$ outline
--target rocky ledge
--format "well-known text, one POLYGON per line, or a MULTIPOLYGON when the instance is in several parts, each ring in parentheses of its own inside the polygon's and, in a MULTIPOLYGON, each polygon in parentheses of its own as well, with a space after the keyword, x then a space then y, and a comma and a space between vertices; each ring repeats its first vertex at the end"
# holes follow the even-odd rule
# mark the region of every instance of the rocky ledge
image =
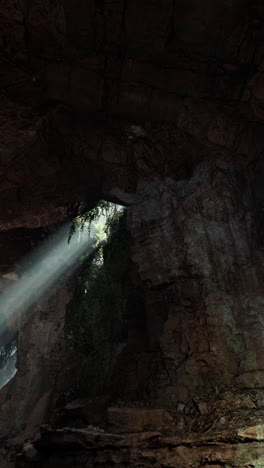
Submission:
POLYGON ((157 432, 134 433, 125 435, 97 432, 86 429, 65 428, 61 429, 45 429, 33 440, 24 444, 22 451, 16 458, 13 466, 21 468, 35 466, 42 468, 51 467, 85 467, 89 468, 100 467, 137 467, 174 468, 201 467, 208 468, 212 466, 218 468, 223 467, 256 467, 260 468, 264 466, 264 424, 240 429, 235 432, 227 432, 213 438, 207 437, 197 437, 181 440, 175 437, 166 437, 157 432))

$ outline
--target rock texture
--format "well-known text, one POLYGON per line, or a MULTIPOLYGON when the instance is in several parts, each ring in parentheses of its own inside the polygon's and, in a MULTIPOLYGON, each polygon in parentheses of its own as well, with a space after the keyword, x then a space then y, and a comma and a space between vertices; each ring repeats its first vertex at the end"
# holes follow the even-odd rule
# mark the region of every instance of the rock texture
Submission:
POLYGON ((1 116, 1 229, 24 226, 34 227, 61 221, 71 215, 70 208, 74 203, 104 195, 109 197, 110 188, 124 186, 130 191, 141 175, 158 169, 158 173, 168 172, 171 177, 181 178, 203 154, 207 158, 239 159, 243 167, 260 157, 262 148, 263 120, 261 115, 262 93, 263 32, 262 27, 263 10, 260 2, 239 0, 224 2, 206 0, 201 9, 198 1, 178 2, 166 0, 160 2, 138 1, 94 1, 60 2, 10 0, 1 6, 1 116), (150 148, 139 143, 128 124, 147 126, 153 141, 150 148), (160 122, 156 131, 152 129, 153 122, 160 122), (170 122, 169 128, 160 123, 170 122), (183 143, 187 140, 192 151, 183 143), (192 138, 200 143, 197 148, 192 138))
POLYGON ((32 247, 27 230, 62 222, 91 207, 100 198, 128 205, 128 224, 133 240, 132 255, 137 275, 130 287, 136 298, 128 297, 130 324, 128 339, 120 354, 116 372, 120 381, 119 395, 107 395, 104 404, 98 402, 98 419, 90 419, 88 402, 85 406, 85 425, 101 424, 106 433, 71 428, 49 429, 22 448, 22 439, 35 436, 40 424, 54 421, 50 416, 56 399, 67 387, 64 368, 71 358, 65 344, 63 328, 68 292, 63 288, 54 289, 51 301, 38 305, 29 321, 19 325, 18 357, 19 365, 17 375, 0 393, 2 443, 11 433, 19 437, 4 448, 3 456, 10 461, 19 444, 23 454, 15 461, 20 466, 119 466, 196 468, 203 466, 260 467, 264 465, 263 441, 264 381, 263 208, 264 89, 263 4, 257 0, 197 1, 163 0, 159 2, 144 0, 97 1, 69 0, 41 1, 9 0, 0 4, 0 89, 1 156, 0 161, 0 274, 14 271, 14 266, 32 247))
POLYGON ((182 468, 202 466, 208 468, 212 466, 220 467, 225 466, 241 467, 248 466, 262 466, 264 459, 264 446, 254 434, 254 428, 252 428, 252 438, 244 443, 245 434, 239 434, 233 443, 220 438, 213 441, 205 438, 201 440, 190 439, 185 440, 183 445, 178 439, 164 438, 158 433, 145 432, 144 434, 132 434, 127 436, 108 434, 91 433, 88 431, 66 428, 62 430, 44 432, 33 444, 30 451, 26 446, 16 462, 18 467, 28 466, 27 461, 33 458, 33 467, 37 462, 40 467, 54 466, 59 467, 70 466, 82 467, 111 466, 121 467, 132 466, 154 466, 158 468, 172 467, 182 468))
MULTIPOLYGON (((64 286, 54 288, 49 297, 36 304, 30 314, 21 316, 17 324, 18 338, 17 372, 15 376, 2 390, 0 394, 0 405, 1 409, 0 430, 2 436, 19 436, 23 432, 23 439, 35 435, 40 425, 48 421, 52 404, 53 391, 57 377, 61 372, 65 362, 61 359, 66 353, 65 349, 64 330, 65 307, 70 299, 69 293, 64 286)), ((68 364, 68 370, 72 364, 68 364)))

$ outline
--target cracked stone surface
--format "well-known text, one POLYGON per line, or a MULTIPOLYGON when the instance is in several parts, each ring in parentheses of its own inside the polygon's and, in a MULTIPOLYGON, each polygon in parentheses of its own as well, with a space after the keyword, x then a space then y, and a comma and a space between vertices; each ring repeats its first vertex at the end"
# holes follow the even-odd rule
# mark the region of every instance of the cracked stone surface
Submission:
MULTIPOLYGON (((69 358, 63 335, 63 326, 69 290, 55 290, 53 305, 44 305, 44 315, 39 311, 26 323, 18 325, 20 366, 14 380, 0 392, 1 466, 59 466, 175 467, 180 468, 216 467, 261 468, 264 464, 263 426, 264 408, 264 319, 263 271, 264 207, 264 137, 264 9, 261 0, 203 0, 160 0, 97 0, 5 0, 0 7, 0 273, 13 272, 20 261, 33 247, 36 229, 62 223, 91 207, 101 198, 128 206, 128 225, 133 239, 132 258, 137 275, 130 289, 141 297, 129 307, 140 305, 144 331, 131 319, 131 330, 119 361, 120 401, 94 402, 96 422, 86 420, 87 426, 102 424, 104 433, 73 428, 47 428, 37 435, 40 424, 48 423, 55 394, 65 392, 67 379, 63 370, 69 358), (18 405, 20 395, 29 389, 25 403, 18 405), (44 394, 39 388, 44 379, 46 384, 44 394)), ((87 419, 93 401, 84 405, 87 419)))

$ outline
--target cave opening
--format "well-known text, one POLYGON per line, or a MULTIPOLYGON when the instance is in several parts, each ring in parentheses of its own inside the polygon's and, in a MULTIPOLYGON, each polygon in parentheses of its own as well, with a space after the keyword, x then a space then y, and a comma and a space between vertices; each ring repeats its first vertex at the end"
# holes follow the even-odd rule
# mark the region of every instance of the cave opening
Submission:
MULTIPOLYGON (((86 213, 76 218, 72 223, 66 223, 62 227, 55 229, 53 234, 47 237, 22 260, 19 265, 20 275, 16 282, 11 282, 2 293, 0 299, 0 304, 2 312, 0 320, 0 324, 1 332, 4 332, 7 321, 15 322, 22 314, 27 312, 38 299, 48 292, 52 285, 62 277, 69 276, 77 266, 79 258, 85 254, 86 250, 92 252, 95 247, 96 242, 105 235, 104 230, 104 226, 106 218, 103 212, 106 205, 102 205, 103 209, 100 208, 86 213)), ((110 204, 109 209, 115 211, 114 205, 110 204)))
POLYGON ((91 217, 95 217, 93 227, 90 234, 92 239, 92 247, 87 249, 80 258, 80 265, 78 269, 78 279, 74 289, 72 299, 67 308, 65 327, 66 339, 68 343, 82 358, 83 364, 82 379, 72 390, 76 397, 100 394, 113 386, 113 368, 116 362, 116 358, 127 338, 127 324, 126 309, 128 279, 130 267, 130 256, 131 238, 127 228, 126 210, 123 206, 104 202, 99 205, 100 209, 94 213, 87 213, 77 219, 77 225, 81 231, 88 228, 91 217))
POLYGON ((264 136, 264 9, 262 0, 204 0, 44 1, 0 1, 0 207, 0 388, 0 468, 81 466, 86 468, 113 467, 197 468, 203 466, 264 467, 264 290, 264 136), (90 223, 98 215, 96 202, 102 198, 101 207, 110 202, 124 203, 128 210, 104 226, 90 223))
MULTIPOLYGON (((114 223, 119 219, 124 212, 124 207, 117 204, 100 200, 91 211, 87 211, 73 219, 71 223, 67 223, 61 227, 56 226, 46 232, 30 234, 34 239, 31 252, 16 266, 17 272, 7 273, 1 277, 1 290, 0 303, 1 311, 0 328, 1 332, 0 345, 0 389, 6 385, 15 375, 17 371, 17 354, 19 343, 19 330, 23 328, 32 315, 39 311, 40 315, 45 316, 37 304, 44 297, 49 297, 53 287, 73 275, 76 270, 80 269, 80 265, 94 264, 94 267, 101 268, 103 261, 102 248, 107 242, 114 223)), ((87 295, 89 287, 86 280, 84 294, 87 295)))

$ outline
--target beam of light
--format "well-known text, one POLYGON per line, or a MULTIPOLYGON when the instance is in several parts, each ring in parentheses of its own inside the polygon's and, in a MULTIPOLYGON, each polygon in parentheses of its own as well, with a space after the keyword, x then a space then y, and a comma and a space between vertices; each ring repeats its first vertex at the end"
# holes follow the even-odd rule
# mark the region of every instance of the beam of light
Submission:
MULTIPOLYGON (((2 353, 5 361, 2 369, 0 369, 0 389, 16 374, 16 345, 14 354, 7 356, 6 351, 14 339, 19 328, 20 316, 24 324, 34 310, 33 305, 43 296, 48 297, 51 292, 51 287, 71 274, 79 264, 79 260, 83 254, 91 253, 91 246, 97 238, 98 241, 106 240, 106 234, 105 230, 107 219, 107 213, 102 213, 97 220, 91 223, 90 229, 78 230, 72 236, 69 244, 68 240, 70 229, 70 223, 64 226, 27 257, 21 265, 22 277, 18 280, 16 274, 12 272, 2 276, 13 284, 4 290, 0 295, 0 358, 2 353)), ((122 211, 123 207, 116 205, 116 211, 122 211)), ((89 222, 83 226, 88 228, 89 222)))
POLYGON ((68 243, 69 225, 67 224, 49 239, 39 248, 27 258, 23 268, 25 272, 21 278, 13 282, 15 283, 0 295, 0 338, 6 331, 6 329, 11 327, 16 323, 20 316, 26 312, 41 296, 48 293, 50 288, 59 278, 64 277, 72 272, 76 266, 81 255, 92 243, 93 231, 94 227, 92 224, 90 237, 86 230, 83 233, 77 232, 72 236, 70 243, 68 243))

